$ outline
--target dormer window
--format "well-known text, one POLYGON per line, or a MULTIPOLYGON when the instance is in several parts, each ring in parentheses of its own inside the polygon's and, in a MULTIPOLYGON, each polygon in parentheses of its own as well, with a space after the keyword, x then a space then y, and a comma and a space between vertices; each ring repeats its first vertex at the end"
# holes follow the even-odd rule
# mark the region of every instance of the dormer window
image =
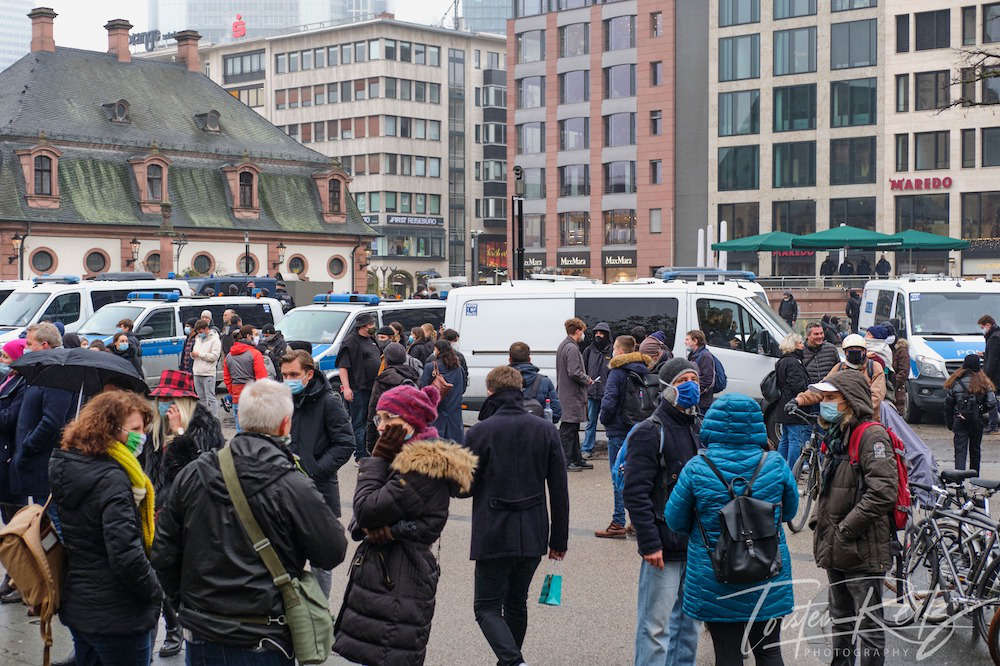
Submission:
POLYGON ((157 215, 162 214, 162 206, 169 203, 169 181, 171 160, 159 153, 158 149, 154 143, 149 153, 131 158, 128 161, 132 169, 135 184, 138 192, 140 209, 143 214, 150 215, 157 215))
POLYGON ((34 195, 52 196, 52 159, 48 156, 40 155, 34 158, 34 195))
POLYGON ((206 113, 201 113, 194 116, 195 122, 199 129, 209 132, 221 132, 219 120, 220 116, 219 112, 215 110, 212 110, 206 113))
POLYGON ((335 178, 331 178, 328 183, 329 205, 329 212, 335 214, 340 214, 342 211, 342 202, 341 191, 342 185, 340 180, 335 178))
POLYGON ((31 148, 15 151, 21 166, 23 176, 25 200, 29 208, 56 209, 60 208, 59 161, 62 152, 50 145, 42 136, 41 142, 31 148))
POLYGON ((153 201, 162 202, 163 196, 163 167, 156 164, 151 164, 147 166, 146 173, 147 190, 146 192, 148 200, 153 201))
POLYGON ((124 98, 120 100, 102 105, 107 118, 112 122, 119 123, 126 123, 130 122, 129 111, 129 104, 124 98))
POLYGON ((324 222, 331 223, 343 223, 347 221, 346 211, 348 192, 347 187, 350 181, 350 177, 339 164, 335 162, 330 169, 314 172, 312 176, 321 207, 324 222))
POLYGON ((260 183, 261 173, 259 167, 250 161, 234 165, 226 165, 222 169, 228 188, 229 195, 234 217, 243 220, 260 218, 260 183))
POLYGON ((254 208, 254 199, 253 195, 254 191, 254 176, 252 172, 248 171, 244 171, 239 174, 239 202, 241 208, 254 208))

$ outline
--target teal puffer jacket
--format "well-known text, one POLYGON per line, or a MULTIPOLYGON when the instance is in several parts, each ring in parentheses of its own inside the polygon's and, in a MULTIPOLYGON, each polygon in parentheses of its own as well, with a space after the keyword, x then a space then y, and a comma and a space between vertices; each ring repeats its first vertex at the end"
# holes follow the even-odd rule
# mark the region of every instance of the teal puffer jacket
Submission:
MULTIPOLYGON (((715 577, 710 558, 696 520, 700 520, 708 535, 710 548, 714 548, 720 533, 718 512, 730 499, 726 489, 701 456, 695 456, 684 467, 666 505, 664 517, 671 530, 689 535, 683 609, 687 615, 705 622, 735 622, 770 619, 790 614, 794 604, 791 563, 783 529, 779 525, 780 552, 783 567, 780 574, 765 583, 734 585, 720 583, 715 577), (754 612, 762 594, 767 594, 758 611, 754 612)), ((798 507, 798 493, 790 469, 778 453, 762 451, 767 441, 766 430, 760 408, 753 399, 741 394, 725 394, 717 399, 707 413, 701 431, 701 439, 708 449, 701 455, 707 455, 727 480, 739 475, 749 480, 763 454, 767 458, 753 486, 753 497, 780 505, 774 519, 785 522, 794 516, 798 507)), ((743 487, 737 482, 736 492, 743 487)))

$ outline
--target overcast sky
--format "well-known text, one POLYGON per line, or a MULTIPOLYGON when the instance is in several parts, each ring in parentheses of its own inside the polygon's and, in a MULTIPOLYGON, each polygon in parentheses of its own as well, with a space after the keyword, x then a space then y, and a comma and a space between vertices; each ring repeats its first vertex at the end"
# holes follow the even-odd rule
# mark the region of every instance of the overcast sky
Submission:
MULTIPOLYGON (((52 7, 59 15, 55 21, 55 40, 58 45, 102 51, 107 48, 107 38, 103 25, 111 18, 124 18, 132 22, 134 32, 145 31, 148 27, 147 0, 49 0, 42 4, 52 7)), ((394 6, 396 17, 401 20, 430 24, 438 24, 450 5, 450 0, 390 0, 390 7, 394 6)), ((202 0, 208 4, 213 0, 202 0)), ((180 29, 187 26, 175 26, 180 29)))

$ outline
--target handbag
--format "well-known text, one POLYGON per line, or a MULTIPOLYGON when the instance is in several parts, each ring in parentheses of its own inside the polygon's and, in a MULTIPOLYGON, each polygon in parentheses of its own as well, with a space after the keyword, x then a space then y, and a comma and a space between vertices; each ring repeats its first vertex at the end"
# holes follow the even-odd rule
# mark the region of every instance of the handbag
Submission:
POLYGON ((770 404, 779 400, 781 393, 777 383, 776 370, 772 370, 760 381, 760 388, 762 396, 766 404, 770 404))
POLYGON ((561 606, 562 578, 561 574, 550 573, 545 575, 541 591, 538 602, 543 605, 554 606, 561 606))
POLYGON ((443 374, 440 373, 438 364, 436 361, 433 368, 431 385, 435 387, 438 391, 442 400, 450 391, 455 386, 447 381, 443 374))
MULTIPOLYGON (((312 571, 304 571, 298 579, 289 575, 277 555, 273 546, 261 529, 252 512, 236 472, 230 447, 226 446, 217 452, 224 481, 240 523, 282 595, 285 616, 278 619, 278 624, 286 624, 290 632, 295 659, 302 664, 321 664, 327 660, 331 652, 333 637, 333 623, 326 596, 322 592, 312 571)), ((271 623, 271 618, 262 618, 267 624, 271 623)))

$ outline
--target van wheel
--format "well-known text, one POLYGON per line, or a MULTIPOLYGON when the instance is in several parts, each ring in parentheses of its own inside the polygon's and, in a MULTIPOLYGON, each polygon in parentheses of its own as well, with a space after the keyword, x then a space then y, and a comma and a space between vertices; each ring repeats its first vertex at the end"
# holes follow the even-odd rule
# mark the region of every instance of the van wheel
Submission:
POLYGON ((920 424, 923 416, 923 410, 917 406, 908 392, 905 404, 905 412, 903 416, 906 421, 911 424, 920 424))
POLYGON ((771 450, 777 450, 781 434, 781 425, 777 421, 779 413, 779 407, 777 402, 765 408, 765 422, 767 433, 769 446, 771 450))

